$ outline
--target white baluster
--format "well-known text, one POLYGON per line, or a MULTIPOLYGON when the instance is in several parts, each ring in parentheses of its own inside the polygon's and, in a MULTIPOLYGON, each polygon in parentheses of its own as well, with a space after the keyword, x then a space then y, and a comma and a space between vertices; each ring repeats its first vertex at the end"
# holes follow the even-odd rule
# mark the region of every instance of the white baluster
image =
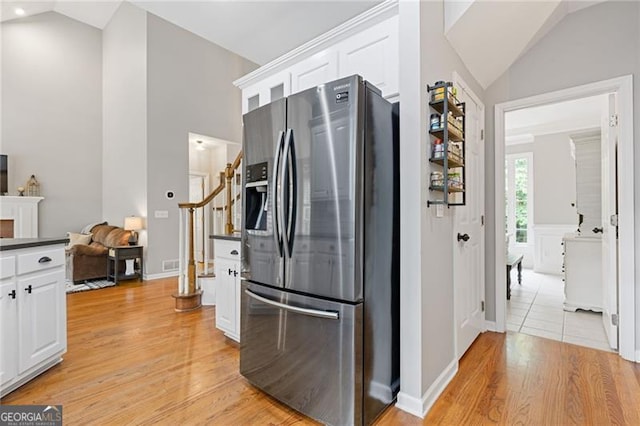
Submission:
POLYGON ((184 286, 186 265, 184 261, 184 213, 185 209, 180 209, 179 212, 179 261, 179 274, 178 278, 179 282, 178 291, 182 295, 184 286))

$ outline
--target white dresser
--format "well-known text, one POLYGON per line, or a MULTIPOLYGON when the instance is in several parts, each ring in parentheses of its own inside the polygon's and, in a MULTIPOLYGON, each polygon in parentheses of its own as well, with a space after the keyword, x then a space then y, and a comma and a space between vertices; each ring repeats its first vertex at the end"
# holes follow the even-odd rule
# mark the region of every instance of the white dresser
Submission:
POLYGON ((567 234, 563 237, 564 257, 564 277, 565 291, 564 310, 573 311, 580 309, 601 312, 603 303, 601 237, 581 236, 574 234, 567 234))

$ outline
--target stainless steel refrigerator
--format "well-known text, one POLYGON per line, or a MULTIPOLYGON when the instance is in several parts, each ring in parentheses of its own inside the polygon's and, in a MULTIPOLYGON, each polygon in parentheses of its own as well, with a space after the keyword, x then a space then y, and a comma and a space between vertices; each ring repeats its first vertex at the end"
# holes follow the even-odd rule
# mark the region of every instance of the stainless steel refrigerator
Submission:
POLYGON ((397 161, 398 133, 397 106, 383 99, 379 90, 357 75, 328 83, 276 101, 245 114, 243 144, 245 168, 243 207, 240 371, 251 383, 287 405, 322 422, 335 425, 370 424, 396 397, 399 387, 399 279, 398 172, 397 161))

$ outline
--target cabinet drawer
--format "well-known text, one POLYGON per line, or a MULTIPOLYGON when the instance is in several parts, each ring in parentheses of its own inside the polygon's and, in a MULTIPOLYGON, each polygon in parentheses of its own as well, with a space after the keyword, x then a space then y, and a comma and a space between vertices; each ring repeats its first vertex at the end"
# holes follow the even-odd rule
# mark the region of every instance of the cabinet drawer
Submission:
POLYGON ((51 268, 65 264, 64 263, 64 248, 53 248, 25 254, 18 256, 18 274, 24 274, 32 272, 51 268))
POLYGON ((15 275, 15 256, 8 256, 0 258, 0 279, 8 278, 15 275))
POLYGON ((214 247, 215 257, 227 259, 240 261, 240 241, 235 241, 215 239, 214 242, 214 247))

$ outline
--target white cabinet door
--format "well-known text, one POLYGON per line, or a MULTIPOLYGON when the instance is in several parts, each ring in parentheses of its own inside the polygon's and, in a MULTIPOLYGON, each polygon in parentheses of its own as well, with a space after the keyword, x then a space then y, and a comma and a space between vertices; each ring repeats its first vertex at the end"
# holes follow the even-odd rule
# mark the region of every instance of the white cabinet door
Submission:
POLYGON ((17 293, 15 280, 8 280, 5 282, 0 283, 0 385, 7 383, 17 375, 18 353, 16 345, 17 337, 17 299, 13 296, 17 293))
POLYGON ((255 84, 244 89, 242 93, 243 101, 242 114, 246 113, 256 108, 287 96, 291 93, 291 73, 288 71, 284 71, 271 76, 255 84))
POLYGON ((236 277, 234 277, 234 272, 238 272, 236 268, 237 262, 225 259, 218 258, 216 261, 216 311, 216 327, 231 336, 237 335, 236 292, 236 277))
POLYGON ((23 373, 31 367, 66 349, 66 305, 64 279, 64 270, 58 269, 18 280, 19 320, 19 372, 23 373))
POLYGON ((315 86, 334 80, 338 78, 338 65, 337 52, 333 51, 325 51, 304 60, 296 64, 291 67, 291 93, 296 93, 315 86))
POLYGON ((398 17, 395 16, 353 36, 340 43, 336 47, 339 53, 339 77, 343 77, 358 74, 381 90, 384 97, 388 98, 398 95, 399 56, 398 35, 398 17))

